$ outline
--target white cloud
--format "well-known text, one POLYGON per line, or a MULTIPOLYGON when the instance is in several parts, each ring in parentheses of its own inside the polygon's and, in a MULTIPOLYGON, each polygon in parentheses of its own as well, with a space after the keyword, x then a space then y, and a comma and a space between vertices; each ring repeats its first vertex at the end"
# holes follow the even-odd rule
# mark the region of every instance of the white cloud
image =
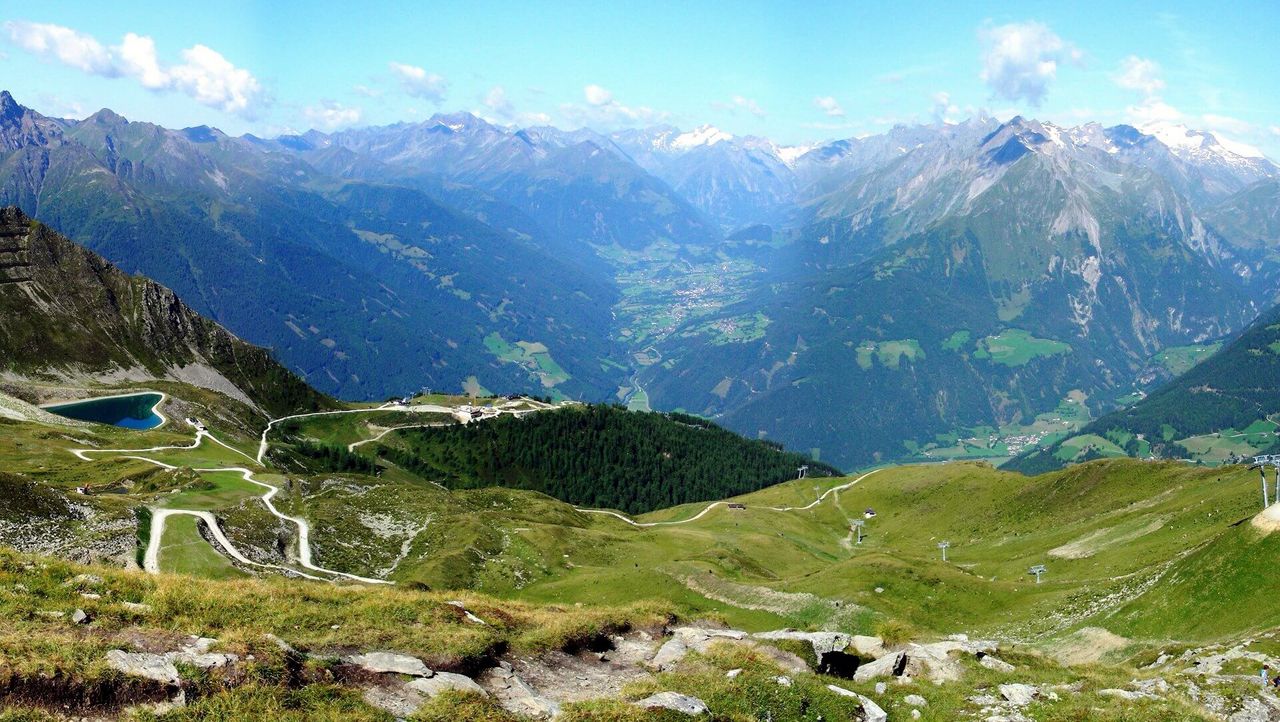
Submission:
POLYGON ((161 68, 157 56, 155 44, 152 38, 127 32, 118 48, 118 64, 125 74, 134 77, 147 89, 157 90, 166 88, 170 81, 169 75, 161 68))
POLYGON ((1079 62, 1082 56, 1080 52, 1053 32, 1046 24, 1030 21, 996 26, 984 26, 979 29, 979 38, 983 46, 981 79, 991 88, 994 96, 1013 101, 1024 100, 1036 108, 1043 102, 1049 87, 1055 80, 1059 64, 1064 61, 1079 62))
POLYGON ((332 131, 358 124, 362 118, 362 110, 357 107, 349 107, 330 100, 323 100, 317 105, 304 108, 303 115, 311 126, 324 131, 332 131))
POLYGON ((735 113, 739 110, 743 110, 758 118, 764 118, 767 114, 758 104, 755 100, 739 95, 735 95, 728 101, 712 101, 710 104, 712 108, 735 113))
POLYGON ((383 91, 377 88, 361 84, 357 84, 351 89, 358 95, 368 98, 375 98, 380 97, 383 93, 383 91))
POLYGON ((611 92, 601 86, 593 84, 590 84, 584 87, 584 95, 587 103, 592 106, 599 107, 607 106, 613 102, 613 97, 611 92))
POLYGON ((1113 80, 1119 87, 1132 90, 1137 90, 1149 96, 1157 93, 1166 86, 1160 75, 1161 70, 1159 65, 1150 59, 1142 58, 1135 55, 1130 55, 1123 60, 1113 75, 1113 80))
POLYGON ((91 74, 113 77, 120 75, 107 48, 91 36, 63 26, 17 20, 2 23, 13 43, 28 52, 47 59, 54 60, 91 74))
POLYGON ((170 83, 176 89, 180 90, 203 104, 241 115, 251 115, 254 110, 251 106, 263 89, 251 73, 234 65, 218 52, 204 45, 196 45, 181 52, 185 63, 169 68, 170 83))
POLYGON ((933 104, 931 113, 935 122, 950 123, 955 123, 961 121, 965 110, 951 101, 951 97, 949 93, 940 91, 933 94, 932 98, 933 104))
POLYGON ((1273 135, 1280 136, 1280 126, 1273 125, 1269 129, 1273 135))
POLYGON ((1243 120, 1229 116, 1208 113, 1201 116, 1202 120, 1207 127, 1213 130, 1225 131, 1233 134, 1248 135, 1255 133, 1257 129, 1253 124, 1243 120))
POLYGON ((1158 97, 1149 97, 1139 104, 1128 106, 1125 110, 1124 115, 1129 122, 1136 127, 1141 128, 1148 126, 1161 124, 1180 123, 1185 119, 1181 112, 1158 97))
POLYGON ((669 113, 658 111, 646 106, 628 106, 615 99, 612 92, 596 84, 588 84, 583 89, 585 105, 567 103, 560 106, 561 115, 572 125, 608 128, 614 128, 622 126, 646 125, 664 121, 669 118, 669 113))
POLYGON ((448 85, 447 80, 441 75, 427 72, 424 68, 400 63, 394 61, 388 64, 392 72, 399 80, 403 89, 408 95, 424 99, 437 104, 443 101, 448 85))
POLYGON ((480 99, 483 110, 477 111, 477 115, 502 124, 513 124, 523 126, 548 125, 553 121, 548 114, 533 112, 519 112, 509 98, 504 87, 496 84, 480 99))
POLYGON ((814 105, 823 111, 828 117, 843 117, 845 112, 837 100, 831 96, 822 96, 814 98, 814 105))
POLYGON ((264 100, 263 88, 250 72, 233 64, 215 50, 198 44, 181 52, 183 63, 166 67, 159 61, 154 39, 127 32, 119 45, 107 47, 91 36, 63 26, 7 20, 3 26, 14 44, 42 58, 57 61, 90 74, 108 77, 130 77, 151 91, 179 91, 205 105, 250 118, 264 100))

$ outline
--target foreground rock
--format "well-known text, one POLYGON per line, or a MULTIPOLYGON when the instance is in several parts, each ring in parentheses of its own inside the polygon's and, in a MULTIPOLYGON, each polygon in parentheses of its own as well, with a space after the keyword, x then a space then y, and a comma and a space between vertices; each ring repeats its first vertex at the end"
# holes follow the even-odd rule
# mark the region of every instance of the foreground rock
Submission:
POLYGON ((431 677, 434 672, 421 661, 413 656, 390 652, 373 652, 363 654, 349 655, 342 658, 342 662, 357 666, 369 672, 402 674, 418 677, 431 677))
POLYGON ((193 638, 191 642, 178 650, 161 654, 142 652, 129 652, 122 650, 109 650, 106 656, 106 661, 109 667, 126 675, 154 680, 174 685, 181 684, 181 679, 175 664, 180 663, 203 669, 210 669, 228 666, 238 660, 237 655, 210 652, 211 647, 218 641, 210 638, 193 638))
POLYGON ((672 692, 660 692, 638 701, 631 703, 636 706, 648 709, 657 708, 663 708, 693 716, 705 714, 709 711, 707 705, 698 698, 672 692))

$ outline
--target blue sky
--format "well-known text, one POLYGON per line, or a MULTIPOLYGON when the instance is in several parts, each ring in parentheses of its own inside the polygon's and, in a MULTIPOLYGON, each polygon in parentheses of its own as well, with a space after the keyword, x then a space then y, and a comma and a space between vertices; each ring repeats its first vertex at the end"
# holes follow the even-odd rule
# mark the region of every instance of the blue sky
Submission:
POLYGON ((1126 4, 1106 3, 976 3, 556 2, 541 6, 525 2, 319 4, 315 3, 104 3, 100 1, 35 3, 5 14, 0 33, 0 76, 19 101, 51 115, 81 117, 102 107, 171 127, 208 124, 230 132, 263 134, 420 120, 440 111, 468 110, 505 124, 611 128, 667 122, 686 128, 709 122, 736 134, 761 134, 787 144, 881 132, 897 123, 958 120, 984 111, 1001 118, 1017 113, 1063 124, 1178 122, 1260 148, 1280 159, 1280 51, 1273 35, 1280 26, 1280 2, 1126 4))

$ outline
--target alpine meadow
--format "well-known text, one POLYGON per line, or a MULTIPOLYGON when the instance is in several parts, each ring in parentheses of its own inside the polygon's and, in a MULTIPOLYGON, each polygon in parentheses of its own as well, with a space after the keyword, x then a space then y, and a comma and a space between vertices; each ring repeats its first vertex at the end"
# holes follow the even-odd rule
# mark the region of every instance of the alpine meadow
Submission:
POLYGON ((1280 205, 1279 7, 1269 2, 1050 5, 701 3, 274 3, 101 5, 79 1, 11 9, 0 20, 0 708, 7 720, 559 722, 1280 721, 1280 205))

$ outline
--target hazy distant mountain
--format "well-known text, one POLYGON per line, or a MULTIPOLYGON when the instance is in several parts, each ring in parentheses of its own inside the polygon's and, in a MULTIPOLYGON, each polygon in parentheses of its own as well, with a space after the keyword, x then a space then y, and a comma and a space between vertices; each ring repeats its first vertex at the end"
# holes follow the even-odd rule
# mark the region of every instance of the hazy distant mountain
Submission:
POLYGON ((81 122, 46 119, 0 95, 0 200, 20 205, 127 267, 148 272, 245 337, 272 347, 324 391, 371 397, 423 385, 456 390, 464 383, 600 399, 625 393, 634 374, 657 407, 714 415, 741 432, 765 434, 845 466, 906 454, 906 444, 960 428, 1026 420, 1079 390, 1097 413, 1130 390, 1154 353, 1235 333, 1275 300, 1280 264, 1277 168, 1250 149, 1199 131, 1090 124, 1069 129, 1025 118, 897 127, 883 134, 794 149, 704 126, 687 132, 668 126, 614 132, 500 127, 466 113, 440 114, 423 122, 267 139, 228 137, 211 128, 168 130, 103 111, 81 122))
MULTIPOLYGON (((848 465, 904 454, 904 439, 926 440, 953 427, 1013 422, 1052 408, 1073 388, 1085 392, 1098 409, 1132 386, 1134 376, 1153 352, 1168 346, 1215 338, 1247 324, 1269 292, 1239 270, 1239 260, 1252 252, 1207 226, 1188 199, 1163 176, 1097 143, 1087 129, 1070 130, 1018 117, 979 136, 983 123, 915 131, 915 144, 880 145, 877 161, 846 175, 819 180, 830 190, 807 204, 808 218, 793 251, 798 257, 764 298, 754 298, 674 335, 661 347, 667 368, 645 374, 655 402, 721 416, 740 431, 768 433, 791 446, 821 448, 825 457, 848 465), (699 346, 698 329, 727 324, 757 312, 770 321, 759 338, 742 343, 699 346)), ((843 161, 857 165, 858 143, 827 156, 833 169, 843 161)))
POLYGON ((124 119, 106 109, 80 122, 52 120, 20 106, 6 92, 0 100, 0 202, 18 205, 129 270, 143 272, 175 289, 197 308, 254 342, 272 346, 283 360, 325 391, 355 397, 380 397, 425 386, 457 391, 471 375, 500 388, 546 391, 545 378, 491 353, 494 332, 509 342, 542 343, 566 373, 557 382, 566 393, 593 398, 604 394, 622 372, 602 370, 601 361, 617 354, 608 335, 615 288, 610 278, 581 273, 576 264, 546 253, 519 232, 490 226, 414 188, 332 178, 277 142, 230 138, 208 127, 176 131, 124 119))

